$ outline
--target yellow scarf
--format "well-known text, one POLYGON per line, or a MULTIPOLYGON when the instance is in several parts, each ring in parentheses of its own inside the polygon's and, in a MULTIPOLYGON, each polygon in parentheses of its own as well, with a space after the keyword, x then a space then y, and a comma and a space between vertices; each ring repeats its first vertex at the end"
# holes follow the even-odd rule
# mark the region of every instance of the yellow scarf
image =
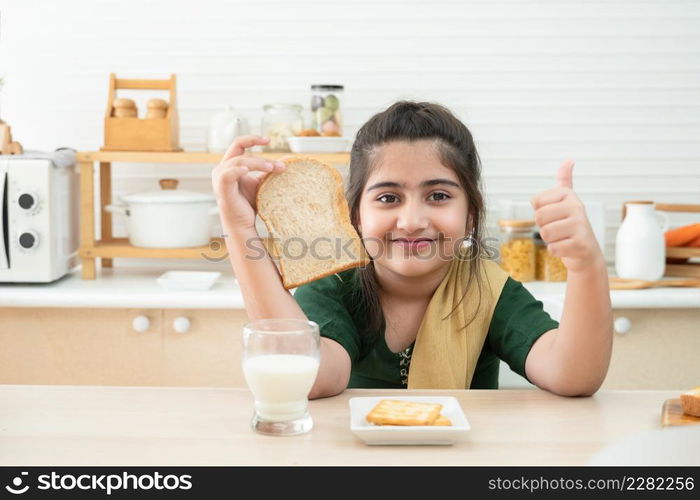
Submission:
POLYGON ((493 261, 480 259, 481 287, 477 286, 478 281, 475 279, 463 299, 462 298, 470 273, 468 260, 461 258, 454 258, 445 277, 431 298, 417 335, 411 359, 408 382, 408 389, 469 389, 480 353, 486 338, 496 304, 509 275, 493 261), (481 301, 479 304, 479 292, 481 292, 481 301), (450 314, 458 303, 457 309, 450 314))

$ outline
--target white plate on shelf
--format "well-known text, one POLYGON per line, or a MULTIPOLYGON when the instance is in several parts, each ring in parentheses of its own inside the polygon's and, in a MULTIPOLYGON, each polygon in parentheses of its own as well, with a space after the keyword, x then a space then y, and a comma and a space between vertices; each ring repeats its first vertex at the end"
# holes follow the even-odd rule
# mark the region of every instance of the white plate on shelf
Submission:
POLYGON ((356 397, 349 400, 351 423, 351 431, 368 445, 450 445, 467 440, 470 425, 456 398, 452 397, 424 396, 381 396, 379 397, 356 397), (376 404, 383 399, 429 403, 439 403, 443 405, 441 414, 450 419, 452 426, 411 426, 375 425, 367 422, 365 417, 376 404))
POLYGON ((165 289, 174 290, 208 290, 216 281, 221 276, 221 272, 185 271, 167 271, 156 279, 157 283, 165 289))
POLYGON ((297 153, 336 153, 347 152, 350 143, 349 139, 341 137, 298 137, 294 136, 287 139, 292 152, 297 153))

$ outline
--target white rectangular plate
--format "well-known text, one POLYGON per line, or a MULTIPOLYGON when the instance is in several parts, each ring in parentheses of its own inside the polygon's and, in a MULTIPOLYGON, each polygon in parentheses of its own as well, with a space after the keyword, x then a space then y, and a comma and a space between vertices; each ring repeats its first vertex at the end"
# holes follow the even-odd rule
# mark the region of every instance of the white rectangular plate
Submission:
POLYGON ((350 141, 349 139, 341 137, 298 137, 294 136, 287 139, 292 152, 297 153, 338 153, 347 151, 350 141))
POLYGON ((222 274, 219 272, 186 271, 168 271, 157 278, 158 284, 164 288, 171 290, 206 290, 210 288, 222 274))
POLYGON ((356 397, 349 400, 351 423, 351 431, 369 445, 449 445, 466 440, 470 426, 456 398, 452 397, 424 396, 382 396, 378 397, 356 397), (443 405, 441 414, 450 419, 453 426, 394 426, 390 425, 382 426, 372 424, 367 422, 365 417, 376 404, 383 399, 387 399, 428 403, 438 403, 443 405))

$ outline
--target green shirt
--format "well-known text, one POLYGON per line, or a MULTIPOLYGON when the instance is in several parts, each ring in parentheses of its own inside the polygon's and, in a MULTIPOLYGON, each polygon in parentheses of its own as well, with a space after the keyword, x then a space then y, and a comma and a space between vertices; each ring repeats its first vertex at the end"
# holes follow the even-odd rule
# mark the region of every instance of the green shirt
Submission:
MULTIPOLYGON (((297 287, 294 297, 309 319, 319 325, 321 336, 329 338, 341 344, 349 354, 352 364, 349 388, 406 388, 412 347, 398 353, 391 352, 385 341, 384 332, 368 332, 366 325, 367 315, 359 298, 360 286, 355 268, 297 287)), ((525 372, 525 361, 532 345, 544 333, 559 326, 542 308, 542 303, 534 298, 520 282, 508 278, 503 288, 492 317, 487 337, 479 357, 471 385, 471 389, 498 389, 499 358, 505 361, 514 371, 527 379, 525 372)))

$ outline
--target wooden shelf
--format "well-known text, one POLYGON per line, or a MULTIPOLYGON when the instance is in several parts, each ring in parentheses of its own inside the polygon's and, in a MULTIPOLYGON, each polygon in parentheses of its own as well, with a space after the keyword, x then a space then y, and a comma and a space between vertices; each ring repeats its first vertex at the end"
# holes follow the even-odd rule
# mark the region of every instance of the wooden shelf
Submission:
MULTIPOLYGON (((140 163, 199 163, 218 164, 223 155, 204 152, 185 151, 181 152, 142 152, 130 151, 126 152, 114 151, 91 151, 77 153, 77 162, 140 163)), ((350 157, 349 153, 312 153, 301 155, 290 153, 255 153, 251 155, 273 160, 277 160, 291 156, 306 156, 331 165, 348 164, 350 157)))
MULTIPOLYGON (((688 261, 685 263, 666 263, 664 276, 700 278, 700 263, 692 261, 688 261)), ((700 248, 688 247, 666 247, 666 258, 688 259, 696 257, 700 257, 700 248)), ((656 210, 665 212, 686 213, 700 213, 700 204, 669 204, 657 203, 656 210)))
POLYGON ((696 264, 666 264, 665 269, 665 276, 676 277, 681 277, 700 278, 700 265, 696 264))
POLYGON ((694 247, 666 247, 666 257, 675 258, 685 258, 700 257, 700 248, 694 247))
POLYGON ((147 248, 135 247, 130 244, 127 238, 115 238, 110 240, 106 240, 96 241, 93 247, 89 247, 81 248, 79 252, 80 257, 87 258, 113 258, 117 257, 132 258, 161 258, 184 259, 205 259, 213 261, 219 261, 227 257, 225 244, 223 238, 213 238, 208 245, 199 247, 185 248, 147 248))
MULTIPOLYGON (((700 277, 700 263, 691 261, 681 264, 671 264, 667 262, 665 267, 664 276, 669 277, 700 277)), ((655 210, 661 212, 688 213, 700 213, 700 204, 681 204, 655 203, 655 210)), ((680 247, 676 246, 672 247, 665 247, 665 258, 686 259, 696 257, 700 257, 700 248, 688 247, 680 247)), ((626 204, 630 202, 623 202, 622 211, 622 220, 624 220, 626 213, 626 204)))

